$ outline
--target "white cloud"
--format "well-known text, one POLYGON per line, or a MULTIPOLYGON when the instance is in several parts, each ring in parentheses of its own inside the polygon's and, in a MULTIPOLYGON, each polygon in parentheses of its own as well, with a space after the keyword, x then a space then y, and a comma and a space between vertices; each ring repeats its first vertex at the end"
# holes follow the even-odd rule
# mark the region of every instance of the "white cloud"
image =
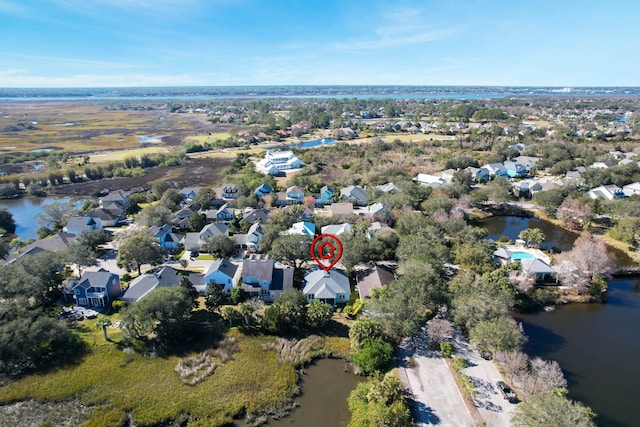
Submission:
POLYGON ((0 14, 21 14, 25 12, 25 8, 17 2, 10 0, 0 0, 0 14))
POLYGON ((431 31, 427 30, 423 30, 420 32, 411 32, 405 31, 399 32, 395 32, 390 28, 385 28, 376 31, 378 37, 358 40, 351 40, 346 42, 332 43, 330 46, 336 49, 350 51, 355 51, 381 49, 426 43, 447 38, 458 32, 459 28, 451 28, 431 31))

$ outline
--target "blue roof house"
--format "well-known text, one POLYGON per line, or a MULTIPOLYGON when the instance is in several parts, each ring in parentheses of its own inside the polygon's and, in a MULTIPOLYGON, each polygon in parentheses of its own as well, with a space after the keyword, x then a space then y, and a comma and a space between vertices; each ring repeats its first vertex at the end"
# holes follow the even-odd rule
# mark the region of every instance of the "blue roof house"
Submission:
POLYGON ((122 292, 119 276, 106 270, 101 270, 94 272, 85 272, 78 281, 70 285, 72 289, 76 303, 80 306, 89 307, 108 307, 113 301, 119 297, 122 292))

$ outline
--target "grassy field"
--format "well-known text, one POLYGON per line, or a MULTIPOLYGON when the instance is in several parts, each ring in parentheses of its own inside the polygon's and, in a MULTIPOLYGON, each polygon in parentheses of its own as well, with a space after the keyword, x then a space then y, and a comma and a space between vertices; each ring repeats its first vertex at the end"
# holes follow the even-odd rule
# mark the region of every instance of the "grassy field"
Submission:
MULTIPOLYGON (((108 336, 114 342, 105 342, 100 329, 96 327, 97 319, 81 322, 79 332, 90 348, 88 353, 78 365, 42 374, 33 374, 0 387, 0 405, 29 399, 41 402, 58 402, 76 399, 93 408, 86 425, 121 425, 116 423, 110 424, 106 420, 123 420, 128 413, 137 425, 154 425, 171 421, 175 423, 187 422, 191 426, 216 426, 230 423, 234 417, 244 414, 258 415, 273 412, 288 405, 298 390, 298 375, 293 365, 279 365, 275 351, 262 349, 264 344, 271 342, 275 338, 258 334, 245 334, 235 327, 226 334, 236 338, 239 348, 233 359, 221 365, 214 374, 195 386, 184 385, 174 370, 181 357, 147 357, 137 354, 126 354, 116 344, 121 338, 121 330, 108 328, 108 336)), ((341 337, 326 337, 325 350, 331 354, 346 355, 349 350, 349 339, 341 337)), ((118 319, 116 314, 110 320, 118 319)), ((196 353, 182 355, 187 357, 196 353)))
POLYGON ((150 155, 162 153, 168 153, 172 151, 171 147, 169 147, 162 145, 155 145, 139 148, 127 149, 111 151, 100 153, 90 154, 89 159, 90 163, 95 164, 117 161, 121 161, 126 158, 133 157, 137 158, 143 155, 150 155))
POLYGON ((234 132, 211 132, 213 133, 204 134, 189 136, 185 139, 185 143, 203 143, 207 142, 212 143, 218 140, 225 140, 229 138, 233 137, 234 132))

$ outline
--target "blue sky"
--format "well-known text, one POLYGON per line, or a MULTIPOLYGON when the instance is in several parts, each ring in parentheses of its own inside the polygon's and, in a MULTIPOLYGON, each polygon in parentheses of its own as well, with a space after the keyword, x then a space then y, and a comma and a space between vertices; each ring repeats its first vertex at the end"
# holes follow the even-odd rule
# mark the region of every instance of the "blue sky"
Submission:
POLYGON ((133 86, 375 84, 440 85, 615 86, 640 86, 640 1, 516 0, 501 1, 445 0, 399 1, 301 0, 0 0, 0 87, 74 87, 133 86))

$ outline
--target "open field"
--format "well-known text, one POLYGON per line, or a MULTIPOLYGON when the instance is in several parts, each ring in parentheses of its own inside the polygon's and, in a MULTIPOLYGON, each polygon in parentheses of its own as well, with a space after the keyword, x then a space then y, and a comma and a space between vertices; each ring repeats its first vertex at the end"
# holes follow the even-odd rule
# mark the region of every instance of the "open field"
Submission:
POLYGON ((121 161, 132 156, 137 158, 143 155, 150 155, 162 153, 169 153, 172 149, 164 145, 153 145, 151 146, 147 146, 140 148, 125 149, 91 154, 89 157, 89 163, 96 164, 117 161, 121 161))

